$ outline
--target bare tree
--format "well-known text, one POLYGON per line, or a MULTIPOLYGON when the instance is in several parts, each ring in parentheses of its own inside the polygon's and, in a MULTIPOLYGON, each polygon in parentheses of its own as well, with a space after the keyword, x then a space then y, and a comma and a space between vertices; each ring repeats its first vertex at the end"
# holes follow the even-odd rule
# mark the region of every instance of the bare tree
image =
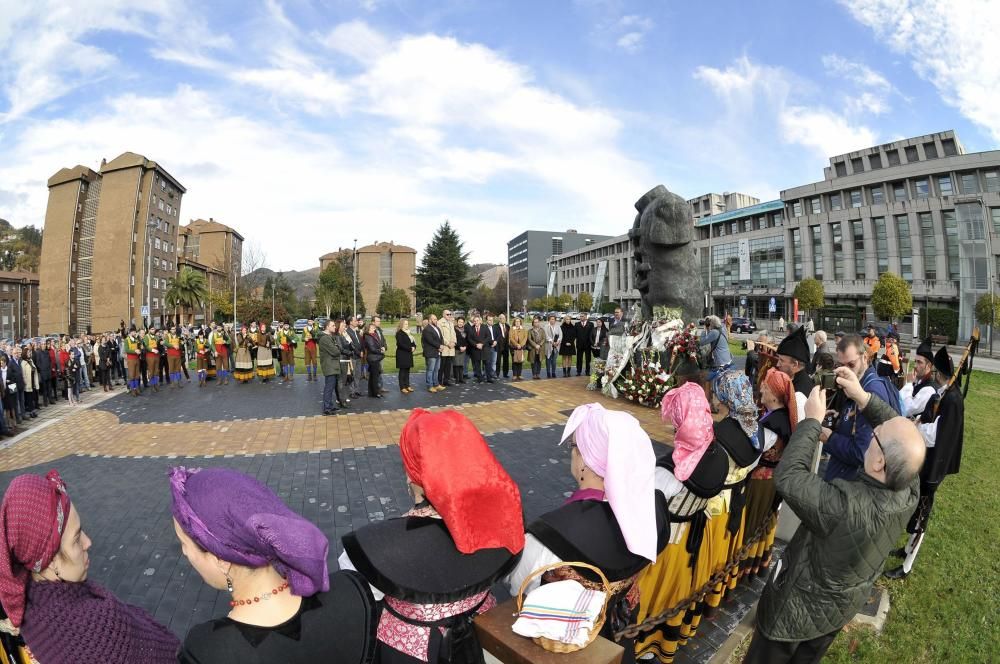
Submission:
POLYGON ((242 256, 242 268, 238 283, 238 292, 248 299, 257 287, 261 287, 266 279, 266 275, 260 273, 267 267, 267 256, 262 247, 257 242, 248 242, 243 243, 242 256))

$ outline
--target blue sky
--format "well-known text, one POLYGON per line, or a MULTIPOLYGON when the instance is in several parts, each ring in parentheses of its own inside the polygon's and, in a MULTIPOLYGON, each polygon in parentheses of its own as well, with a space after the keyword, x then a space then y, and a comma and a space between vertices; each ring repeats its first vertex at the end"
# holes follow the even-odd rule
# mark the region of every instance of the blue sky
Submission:
POLYGON ((0 0, 0 216, 17 225, 42 225, 47 195, 45 180, 58 169, 79 163, 94 167, 128 149, 158 161, 189 189, 181 208, 181 219, 211 217, 234 226, 263 251, 273 269, 302 269, 315 265, 319 255, 345 245, 391 240, 421 249, 442 219, 452 220, 476 262, 504 262, 506 241, 526 228, 619 234, 631 224, 634 200, 660 182, 687 198, 711 191, 740 191, 770 200, 782 189, 821 179, 829 156, 899 138, 954 128, 969 151, 995 149, 1000 138, 999 10, 987 0, 844 0, 840 2, 639 2, 603 0, 512 2, 365 0, 226 2, 93 0, 87 3, 0 0))

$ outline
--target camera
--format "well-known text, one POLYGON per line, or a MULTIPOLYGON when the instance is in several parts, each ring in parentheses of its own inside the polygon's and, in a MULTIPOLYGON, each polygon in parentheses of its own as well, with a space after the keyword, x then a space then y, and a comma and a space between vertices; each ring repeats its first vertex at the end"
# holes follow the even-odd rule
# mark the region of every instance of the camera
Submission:
POLYGON ((831 391, 840 389, 836 381, 836 374, 831 370, 818 370, 814 375, 814 381, 817 386, 824 390, 831 391))

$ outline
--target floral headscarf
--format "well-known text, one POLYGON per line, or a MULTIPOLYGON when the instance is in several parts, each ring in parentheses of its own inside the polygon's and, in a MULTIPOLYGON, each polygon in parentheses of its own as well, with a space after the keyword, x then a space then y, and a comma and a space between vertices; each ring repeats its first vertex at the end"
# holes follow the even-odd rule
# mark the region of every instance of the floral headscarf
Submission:
POLYGON ((742 372, 730 370, 720 373, 713 382, 713 391, 719 400, 729 408, 729 416, 737 421, 756 449, 760 450, 760 445, 756 434, 758 426, 757 420, 758 410, 753 399, 753 392, 751 383, 748 377, 742 372))
POLYGON ((671 422, 675 428, 673 459, 675 465, 674 474, 677 479, 683 482, 689 478, 708 447, 714 440, 714 422, 703 390, 697 383, 689 382, 667 392, 661 403, 661 419, 665 422, 671 422))

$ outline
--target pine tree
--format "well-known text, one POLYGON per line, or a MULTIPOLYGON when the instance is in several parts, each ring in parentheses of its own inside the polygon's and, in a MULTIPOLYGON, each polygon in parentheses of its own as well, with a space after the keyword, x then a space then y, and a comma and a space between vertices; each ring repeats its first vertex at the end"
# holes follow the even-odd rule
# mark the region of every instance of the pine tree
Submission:
POLYGON ((449 222, 445 221, 437 230, 424 251, 421 264, 417 269, 414 291, 419 309, 431 304, 449 307, 464 308, 472 292, 479 282, 479 277, 472 274, 468 261, 469 254, 462 252, 463 244, 449 222))

